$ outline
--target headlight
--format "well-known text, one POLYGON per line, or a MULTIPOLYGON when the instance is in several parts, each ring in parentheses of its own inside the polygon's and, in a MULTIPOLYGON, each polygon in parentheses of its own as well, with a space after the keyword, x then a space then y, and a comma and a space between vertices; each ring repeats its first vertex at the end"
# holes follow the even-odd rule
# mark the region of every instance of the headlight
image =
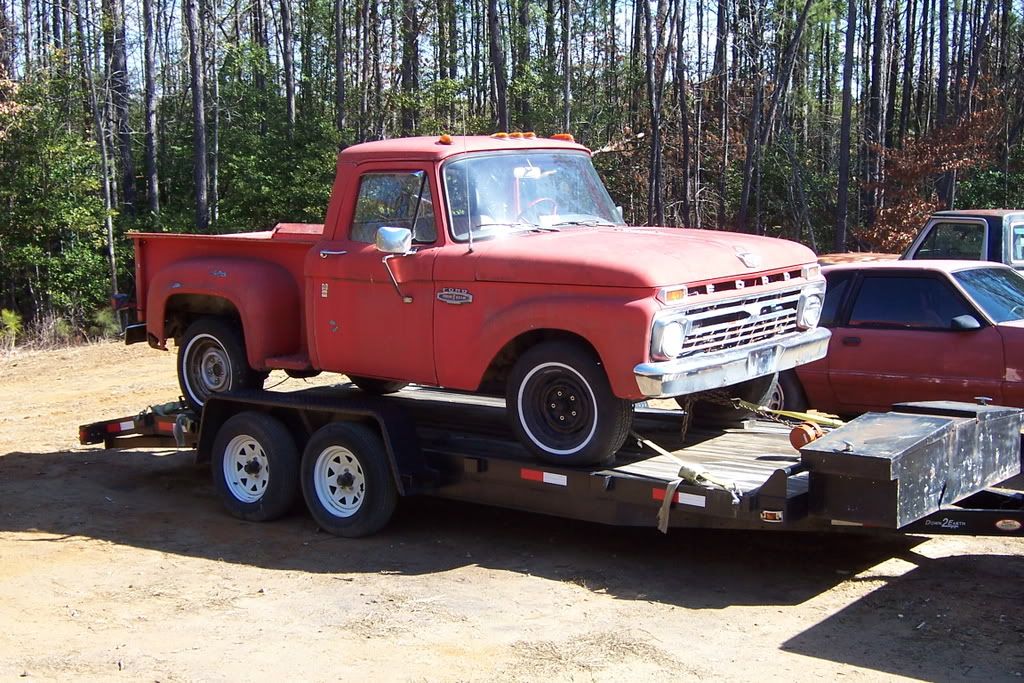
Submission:
POLYGON ((797 326, 801 329, 810 329, 816 327, 820 319, 822 310, 822 295, 817 293, 812 294, 805 294, 801 298, 797 313, 797 326))
POLYGON ((669 358, 673 358, 679 355, 682 351, 685 338, 685 326, 680 322, 669 322, 662 330, 660 345, 661 354, 669 358))
POLYGON ((664 360, 676 358, 682 353, 684 343, 689 331, 689 321, 684 317, 677 315, 655 320, 652 332, 651 347, 651 353, 654 358, 664 360))

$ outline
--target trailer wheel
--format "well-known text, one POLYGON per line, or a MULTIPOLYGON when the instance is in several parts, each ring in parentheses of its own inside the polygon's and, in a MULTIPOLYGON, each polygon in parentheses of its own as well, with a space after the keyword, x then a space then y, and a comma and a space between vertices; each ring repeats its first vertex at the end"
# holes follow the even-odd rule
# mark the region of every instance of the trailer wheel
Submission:
POLYGON ((611 462, 627 437, 632 421, 633 404, 614 395, 602 366, 593 353, 579 345, 563 341, 552 341, 540 344, 526 351, 514 365, 506 389, 506 404, 513 428, 521 442, 540 459, 559 465, 591 465, 611 462))
POLYGON ((397 503, 398 491, 390 468, 384 443, 378 435, 365 426, 349 422, 334 422, 323 427, 314 433, 306 447, 302 459, 300 476, 303 495, 313 518, 322 529, 335 535, 352 538, 370 535, 384 527, 391 518, 397 503))
POLYGON ((348 375, 351 382, 364 392, 376 395, 384 395, 398 392, 408 386, 408 382, 385 380, 378 379, 359 376, 348 375))
POLYGON ((231 416, 218 431, 214 442, 211 466, 214 483, 227 509, 233 516, 250 521, 267 521, 281 517, 291 508, 298 490, 299 453, 291 434, 279 420, 264 414, 255 412, 244 412, 231 416))
POLYGON ((236 326, 223 319, 205 316, 189 324, 177 353, 177 367, 180 388, 190 408, 199 413, 211 394, 232 390, 261 387, 266 376, 249 367, 242 336, 236 326))

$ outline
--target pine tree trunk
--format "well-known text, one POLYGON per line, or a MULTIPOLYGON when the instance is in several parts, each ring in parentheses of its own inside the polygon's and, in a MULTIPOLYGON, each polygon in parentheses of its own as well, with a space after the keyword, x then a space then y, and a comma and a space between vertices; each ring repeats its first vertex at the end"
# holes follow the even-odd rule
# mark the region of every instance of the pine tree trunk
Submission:
POLYGON ((205 107, 205 83, 199 27, 199 19, 198 0, 185 0, 185 20, 188 46, 193 117, 193 181, 195 200, 195 227, 202 232, 209 228, 207 154, 205 107))
POLYGON ((848 203, 850 176, 850 152, 851 138, 853 62, 857 19, 856 0, 848 0, 847 7, 848 12, 844 56, 842 105, 838 171, 838 187, 833 248, 837 252, 845 252, 847 247, 848 203))
POLYGON ((289 138, 293 137, 296 120, 296 95, 293 44, 293 26, 290 0, 280 0, 281 6, 281 26, 284 74, 286 95, 286 110, 288 133, 289 138))
POLYGON ((159 184, 157 162, 157 133, 155 49, 153 11, 152 0, 143 0, 144 58, 145 84, 145 151, 144 158, 147 188, 148 212, 155 219, 160 215, 159 184))

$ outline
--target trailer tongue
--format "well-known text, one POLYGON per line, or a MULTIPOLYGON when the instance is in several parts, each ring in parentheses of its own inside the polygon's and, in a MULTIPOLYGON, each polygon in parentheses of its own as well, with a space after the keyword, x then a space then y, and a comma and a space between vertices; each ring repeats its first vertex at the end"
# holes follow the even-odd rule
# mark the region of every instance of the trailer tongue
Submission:
MULTIPOLYGON (((542 465, 527 454, 507 430, 503 400, 415 388, 385 399, 338 387, 289 393, 241 392, 212 397, 200 420, 180 406, 164 406, 138 415, 81 426, 81 443, 103 443, 109 448, 196 448, 197 457, 233 481, 225 459, 235 456, 216 445, 236 442, 222 438, 232 418, 245 414, 255 423, 280 425, 291 450, 305 453, 299 479, 314 517, 327 530, 350 537, 374 532, 388 521, 374 504, 393 495, 428 495, 616 525, 824 531, 879 530, 901 533, 941 533, 1024 536, 1024 495, 992 487, 1021 471, 1021 410, 950 402, 902 404, 889 413, 869 413, 796 451, 788 441, 788 427, 754 421, 737 428, 712 431, 691 430, 680 438, 681 412, 639 409, 633 426, 642 443, 630 438, 612 466, 583 468, 542 465), (378 513, 371 523, 351 523, 369 509, 378 513), (371 464, 392 476, 372 478, 371 464), (345 440, 347 431, 363 436, 345 440), (337 432, 339 445, 329 440, 337 432)), ((221 493, 233 513, 239 485, 274 483, 274 460, 282 445, 245 435, 263 455, 240 464, 235 488, 221 484, 221 493), (270 463, 258 477, 259 463, 270 463)))

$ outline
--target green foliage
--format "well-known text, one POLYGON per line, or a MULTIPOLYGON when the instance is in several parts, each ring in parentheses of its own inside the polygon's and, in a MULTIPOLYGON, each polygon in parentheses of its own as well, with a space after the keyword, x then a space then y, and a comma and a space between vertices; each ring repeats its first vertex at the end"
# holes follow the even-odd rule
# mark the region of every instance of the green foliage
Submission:
POLYGON ((104 208, 99 193, 99 158, 94 145, 68 126, 67 114, 58 104, 72 96, 74 79, 52 76, 26 80, 16 96, 22 106, 15 119, 0 123, 8 132, 0 142, 0 223, 0 272, 12 286, 5 293, 5 304, 18 311, 36 312, 42 306, 75 322, 108 298, 108 279, 104 257, 104 208))
POLYGON ((0 309, 0 344, 8 352, 14 347, 18 335, 21 334, 23 327, 23 319, 17 312, 7 309, 0 309))
POLYGON ((104 307, 93 312, 90 320, 90 324, 87 329, 87 335, 94 339, 104 339, 117 337, 121 331, 121 324, 112 308, 108 307, 104 307))

